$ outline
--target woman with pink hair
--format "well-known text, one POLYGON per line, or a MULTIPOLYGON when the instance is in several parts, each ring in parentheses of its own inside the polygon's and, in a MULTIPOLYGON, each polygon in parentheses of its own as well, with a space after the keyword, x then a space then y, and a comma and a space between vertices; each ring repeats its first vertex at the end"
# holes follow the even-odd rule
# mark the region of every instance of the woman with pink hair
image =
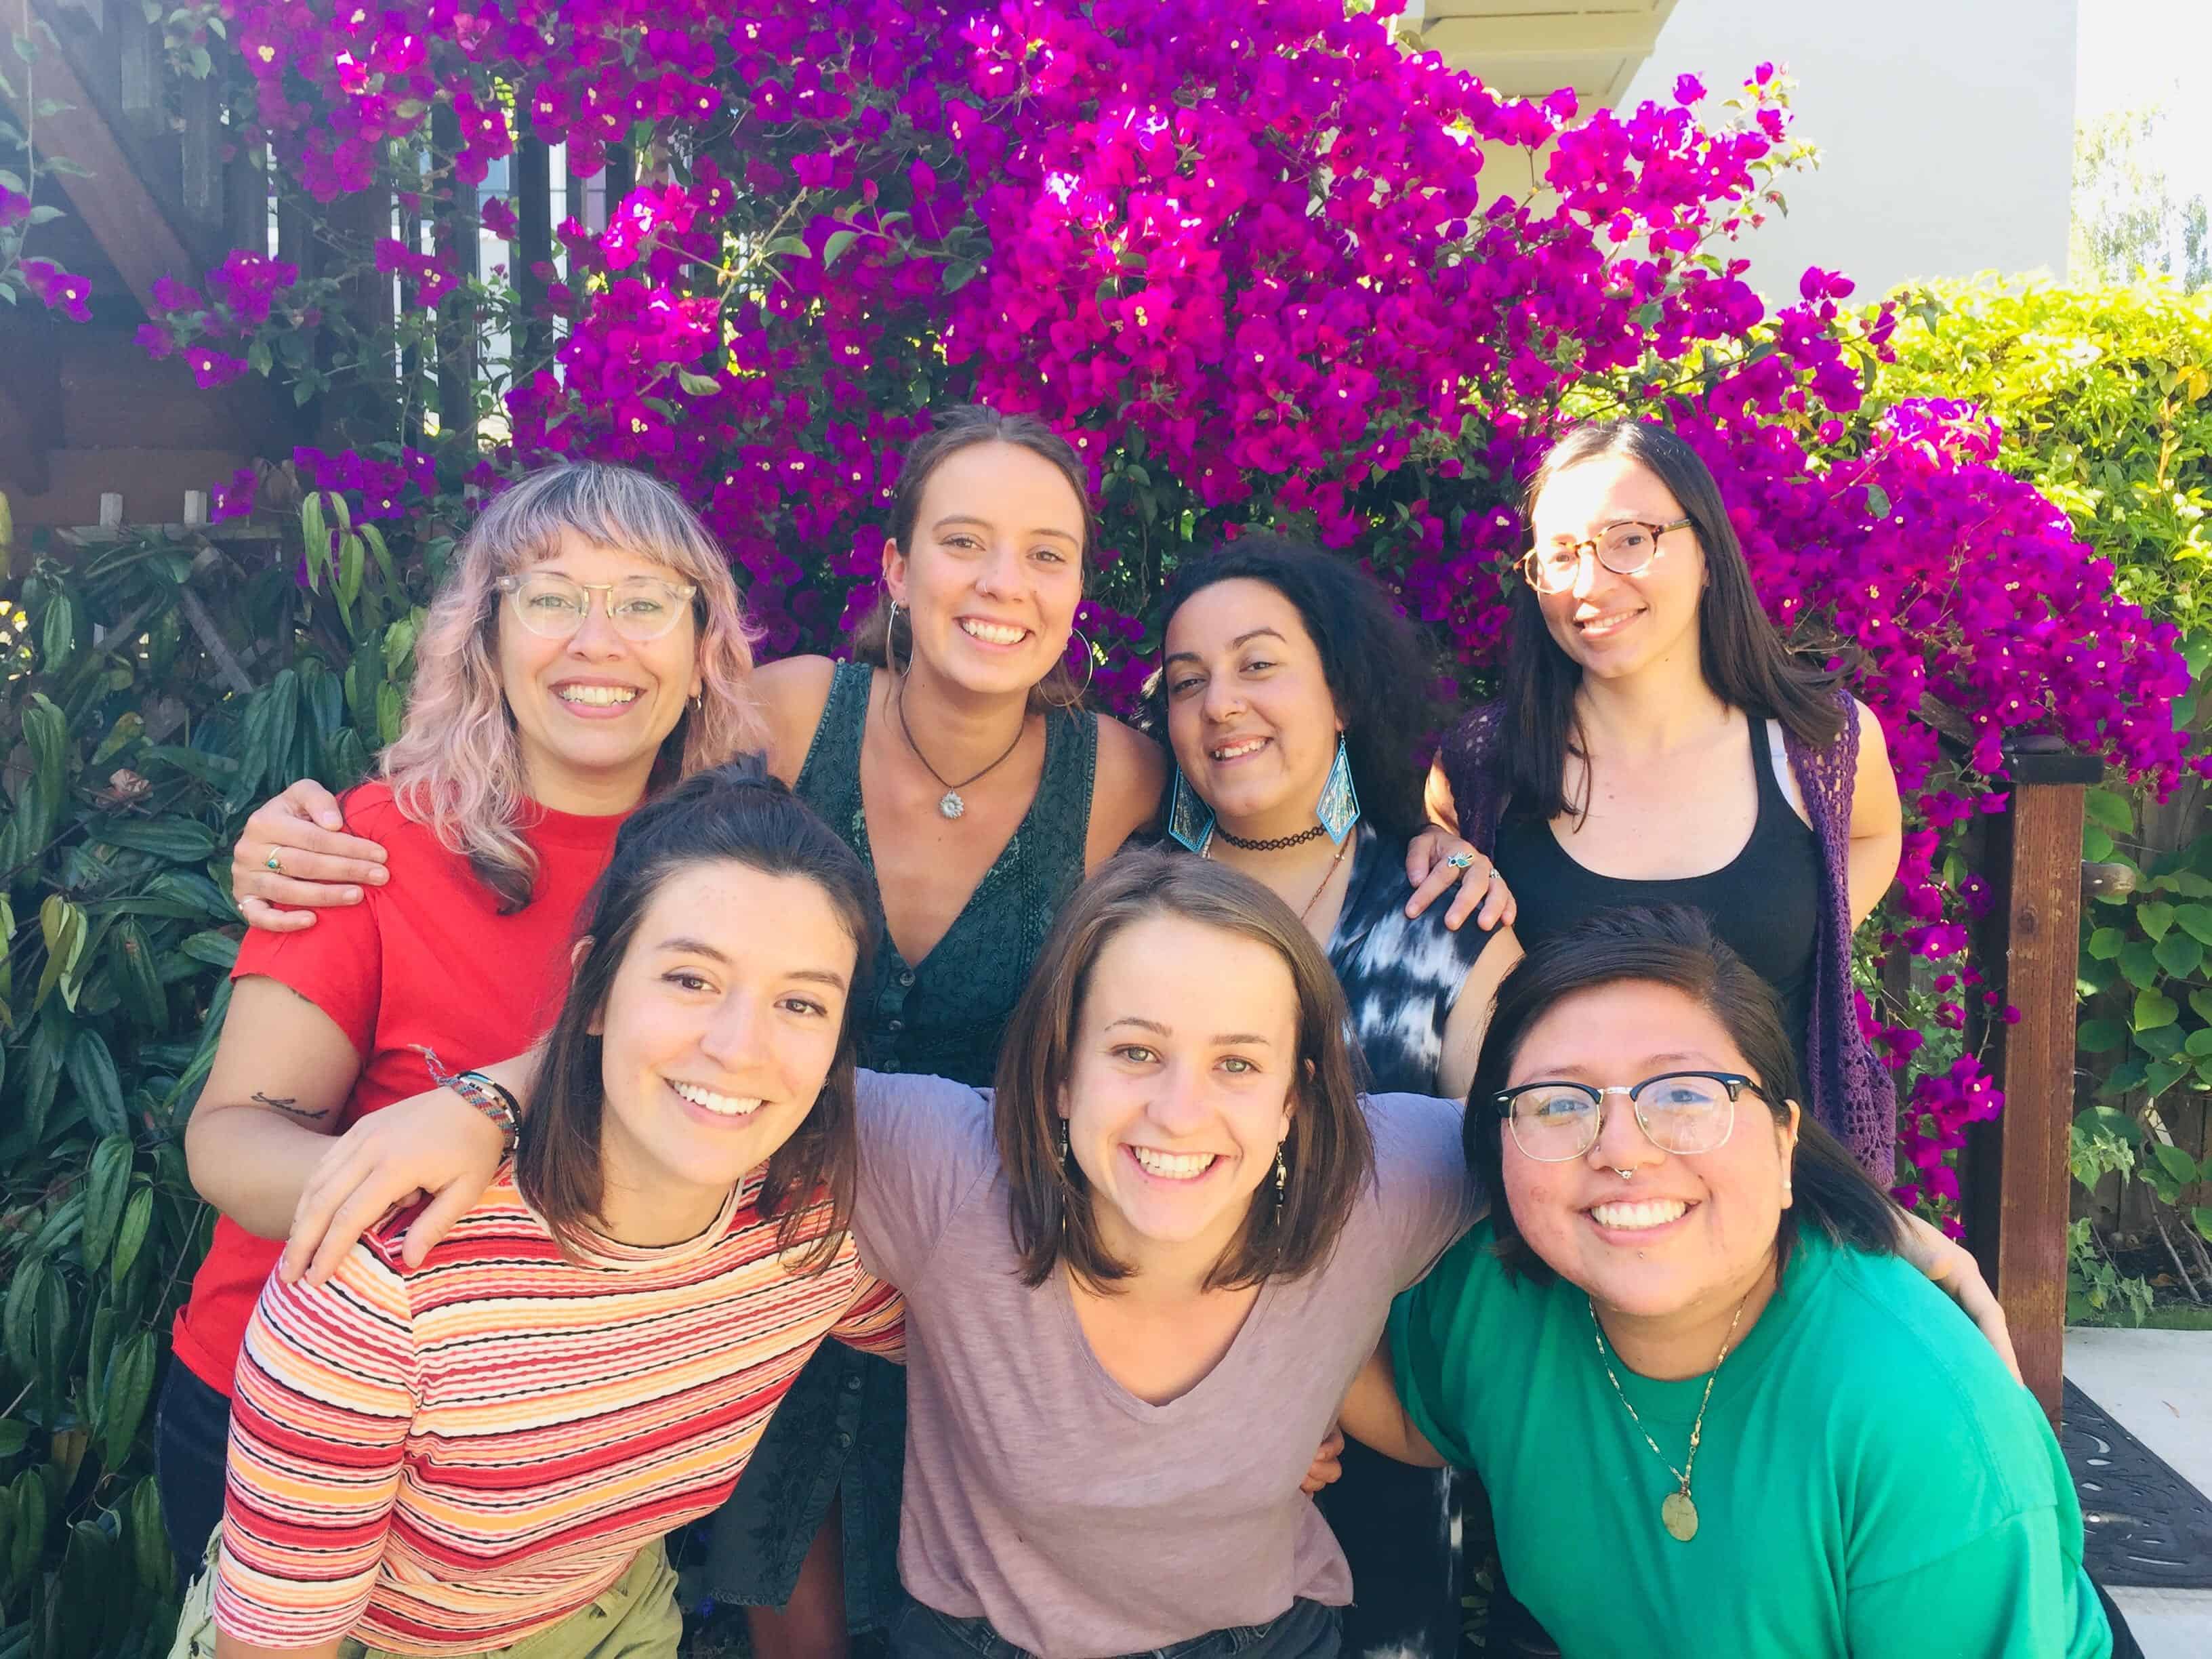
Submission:
POLYGON ((766 732, 752 695, 750 628, 722 553, 678 495, 642 474, 613 465, 568 464, 534 474, 498 497, 475 523, 427 615, 405 726, 384 755, 380 777, 349 793, 342 804, 346 828, 385 846, 392 878, 306 935, 252 929, 240 950, 215 1062, 185 1139, 193 1184, 221 1212, 211 1248, 173 1328, 176 1354, 159 1407, 157 1472, 166 1525, 180 1564, 196 1563, 222 1510, 233 1377, 249 1320, 311 1173, 337 1134, 365 1115, 455 1076, 495 1114, 499 1095, 467 1083, 467 1071, 528 1046, 559 1008, 580 903, 609 864, 617 829, 652 789, 763 746, 766 732))

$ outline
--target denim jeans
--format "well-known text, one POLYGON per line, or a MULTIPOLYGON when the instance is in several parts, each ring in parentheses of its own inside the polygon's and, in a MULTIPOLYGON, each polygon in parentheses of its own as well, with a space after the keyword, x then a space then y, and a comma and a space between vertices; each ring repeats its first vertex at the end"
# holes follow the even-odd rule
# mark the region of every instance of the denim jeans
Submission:
POLYGON ((188 1580, 198 1567, 225 1504, 228 1438, 231 1401, 172 1357, 159 1399, 155 1437, 156 1480, 164 1528, 175 1557, 179 1583, 188 1580))
MULTIPOLYGON (((1337 1659, 1340 1653, 1340 1610, 1301 1598, 1280 1616, 1263 1625, 1226 1628, 1132 1656, 1126 1659, 1337 1659)), ((1036 1659, 1034 1655, 1003 1639, 984 1619, 955 1619, 910 1598, 891 1625, 889 1637, 890 1659, 1036 1659)))

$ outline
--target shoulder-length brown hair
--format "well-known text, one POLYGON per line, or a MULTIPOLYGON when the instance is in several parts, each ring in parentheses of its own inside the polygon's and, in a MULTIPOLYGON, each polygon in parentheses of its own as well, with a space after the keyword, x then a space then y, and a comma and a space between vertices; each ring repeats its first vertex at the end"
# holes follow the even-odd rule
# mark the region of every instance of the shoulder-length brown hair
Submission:
MULTIPOLYGON (((997 441, 1025 450, 1057 468, 1076 495, 1083 516, 1079 567, 1087 588, 1099 532, 1085 466, 1073 447, 1036 416, 1006 413, 983 404, 950 406, 933 414, 932 428, 905 449, 894 487, 888 537, 903 556, 910 556, 923 493, 931 477, 949 458, 978 444, 997 441)), ((853 648, 855 659, 901 670, 910 661, 913 642, 910 620, 902 611, 895 615, 887 593, 883 593, 854 630, 853 648)), ((1069 672, 1064 654, 1030 692, 1030 711, 1079 704, 1089 675, 1079 684, 1069 672)))
POLYGON ((1356 1079, 1343 994, 1324 955, 1286 904, 1258 882, 1224 866, 1168 849, 1122 854, 1083 886, 1058 917, 1008 1027, 996 1076, 995 1134, 1008 1185, 1011 1224, 1024 1284, 1039 1285, 1064 1258, 1073 1274, 1103 1291, 1132 1272, 1104 1246, 1089 1186, 1073 1159, 1059 1155, 1059 1107, 1073 1072, 1073 1054, 1091 972, 1105 949, 1130 926, 1154 915, 1178 916, 1266 945, 1289 967, 1298 1001, 1291 1118, 1283 1152, 1288 1175, 1279 1208, 1270 1182, 1262 1183, 1237 1238, 1208 1275, 1205 1288, 1233 1288, 1305 1274, 1325 1261, 1374 1170, 1374 1147, 1356 1079))
POLYGON ((591 900, 585 945, 548 1043, 532 1109, 525 1121, 514 1162, 517 1188, 567 1250, 581 1245, 604 1198, 602 1040, 590 1032, 654 893, 676 873, 702 863, 732 860, 768 875, 800 878, 819 885, 857 945, 856 969, 833 1060, 820 1094, 799 1127, 771 1157, 757 1203, 761 1214, 781 1216, 780 1249, 807 1249, 798 1266, 817 1271, 833 1261, 849 1222, 856 1170, 854 1028, 876 933, 869 879, 856 854, 754 758, 695 774, 639 809, 620 830, 612 858, 591 900))

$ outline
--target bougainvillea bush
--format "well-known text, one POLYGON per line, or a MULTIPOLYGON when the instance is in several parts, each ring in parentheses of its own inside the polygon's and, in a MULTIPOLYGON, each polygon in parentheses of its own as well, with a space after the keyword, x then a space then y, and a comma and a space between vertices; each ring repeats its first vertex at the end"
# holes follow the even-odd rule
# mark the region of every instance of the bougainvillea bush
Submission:
MULTIPOLYGON (((1852 653, 1852 685, 1883 721, 1909 806, 1904 873, 1866 944, 1929 959, 1924 1006, 1866 1005, 1904 1086, 1899 1192, 1942 1212, 1958 1190, 1948 1156, 1999 1103, 1974 1054, 1974 1030, 2002 1012, 1963 955, 1981 884, 1959 857, 1963 830, 2003 799, 2008 738, 2057 733, 2160 792, 2194 765, 2172 716, 2189 678, 2172 630, 2124 601, 2063 513, 2004 467, 2002 434, 1974 407, 1936 399, 1868 405, 1899 319, 1816 269, 1770 308, 1747 283, 1735 239, 1779 205, 1774 185, 1797 161, 1783 80, 1762 66, 1720 94, 1685 76, 1668 100, 1617 112, 1504 99, 1393 40, 1387 7, 1349 16, 1340 0, 938 3, 925 0, 564 0, 562 4, 228 0, 244 131, 270 144, 286 210, 315 224, 313 261, 242 248, 204 276, 173 273, 142 337, 207 383, 267 374, 324 414, 327 437, 274 463, 319 496, 311 617, 330 671, 256 696, 291 748, 210 717, 226 763, 173 799, 217 839, 242 809, 238 778, 267 787, 302 764, 337 777, 362 760, 337 735, 396 719, 411 631, 400 611, 348 647, 356 592, 422 583, 484 490, 548 456, 635 461, 680 485, 727 544, 775 651, 836 647, 872 589, 896 458, 936 403, 972 398, 1043 414, 1090 459, 1105 524, 1103 569, 1081 622, 1106 699, 1126 702, 1148 668, 1148 601, 1172 562, 1259 521, 1298 529, 1385 576, 1439 642, 1439 716, 1490 683, 1519 525, 1516 484, 1564 418, 1647 410, 1676 422, 1716 469, 1773 617, 1852 653), (546 258, 523 266, 527 203, 480 188, 524 144, 562 145, 571 173, 621 177, 602 227, 556 225, 546 258), (1484 153, 1539 151, 1545 191, 1517 201, 1490 183, 1484 153), (470 275, 478 211, 506 260, 470 275), (337 720, 312 756, 289 737, 313 716, 337 720), (469 358, 457 345, 471 333, 514 343, 469 358)), ((54 702, 94 767, 181 765, 120 722, 106 679, 79 678, 54 702)), ((100 602, 58 578, 26 596, 33 623, 13 702, 45 689, 56 605, 100 602)), ((10 863, 19 917, 102 875, 82 854, 10 863)), ((58 1123, 97 1078, 52 1036, 37 1039, 58 1123)), ((220 514, 286 517, 268 469, 228 481, 220 514)), ((83 945, 57 911, 52 940, 25 945, 18 988, 83 945)), ((76 1281, 54 1273, 21 1315, 25 1352, 76 1281)), ((200 1006, 216 971, 173 965, 167 1013, 200 1006)), ((127 1098, 151 1061, 118 1024, 108 1044, 127 1098)), ((161 1053, 163 1111, 188 1105, 189 1054, 161 1053)), ((58 976, 8 1040, 63 1022, 58 976)), ((195 846, 188 863, 220 878, 221 854, 195 846)))

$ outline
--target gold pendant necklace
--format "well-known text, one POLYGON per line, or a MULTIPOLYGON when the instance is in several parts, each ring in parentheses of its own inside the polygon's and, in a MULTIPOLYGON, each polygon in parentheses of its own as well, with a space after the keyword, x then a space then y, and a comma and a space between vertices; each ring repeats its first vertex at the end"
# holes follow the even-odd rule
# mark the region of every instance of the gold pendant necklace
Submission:
POLYGON ((1593 1304, 1589 1305, 1594 1335, 1606 1373, 1626 1410, 1651 1449, 1678 1481, 1677 1488, 1663 1498, 1659 1512, 1663 1528, 1676 1540, 1686 1543, 1695 1538, 1700 1520, 1691 1492, 1695 1458, 1700 1443, 1703 1421, 1718 1371, 1729 1353, 1752 1291, 1747 1291, 1739 1304, 1708 1378, 1691 1431, 1685 1466, 1676 1470, 1645 1428, 1612 1368, 1606 1340, 1593 1304))

